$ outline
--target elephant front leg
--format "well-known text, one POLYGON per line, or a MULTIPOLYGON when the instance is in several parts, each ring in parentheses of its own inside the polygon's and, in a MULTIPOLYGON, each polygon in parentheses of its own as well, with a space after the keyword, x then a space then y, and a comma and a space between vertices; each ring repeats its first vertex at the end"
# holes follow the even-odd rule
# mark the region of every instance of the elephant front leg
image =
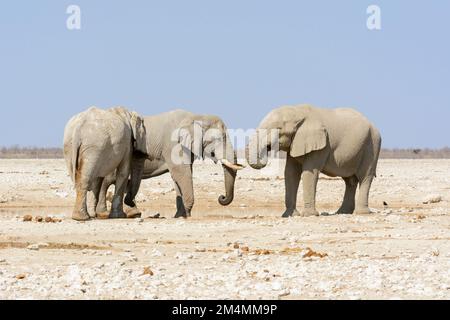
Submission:
POLYGON ((306 217, 311 216, 320 216, 316 208, 316 203, 315 201, 317 184, 319 175, 319 169, 307 169, 302 172, 301 178, 303 181, 303 190, 304 204, 304 208, 300 216, 306 217))
POLYGON ((131 178, 128 182, 126 196, 124 202, 127 207, 126 212, 128 218, 135 218, 140 217, 142 213, 137 206, 135 202, 135 198, 139 190, 142 179, 144 169, 145 157, 133 157, 132 167, 131 178))
POLYGON ((282 216, 283 218, 300 215, 296 208, 297 200, 297 196, 299 184, 301 176, 301 167, 299 163, 288 154, 284 175, 285 179, 285 202, 286 210, 282 216))
POLYGON ((358 214, 370 214, 371 212, 368 205, 369 193, 371 185, 373 178, 373 176, 366 176, 359 184, 359 192, 356 204, 356 208, 355 213, 358 214))
POLYGON ((341 206, 336 213, 337 214, 351 214, 354 212, 355 206, 355 195, 358 182, 356 175, 351 177, 347 178, 343 178, 345 182, 346 186, 344 197, 343 201, 341 206))
POLYGON ((171 174, 174 181, 176 192, 177 190, 177 212, 174 218, 185 217, 190 217, 192 208, 194 204, 194 196, 192 176, 192 165, 181 165, 171 169, 171 174))
POLYGON ((176 191, 176 205, 177 211, 174 218, 185 217, 187 216, 185 207, 183 202, 182 195, 181 191, 177 183, 174 182, 174 187, 176 191))

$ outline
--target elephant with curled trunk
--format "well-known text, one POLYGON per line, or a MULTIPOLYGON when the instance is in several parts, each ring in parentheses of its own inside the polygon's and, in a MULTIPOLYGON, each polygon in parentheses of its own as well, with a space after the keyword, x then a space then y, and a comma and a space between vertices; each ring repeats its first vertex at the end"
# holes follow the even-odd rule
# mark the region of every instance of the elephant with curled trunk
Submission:
MULTIPOLYGON (((130 206, 129 215, 139 213, 134 200, 140 186, 141 179, 147 179, 167 173, 171 174, 176 192, 176 203, 177 211, 174 217, 189 217, 194 204, 194 197, 192 167, 193 160, 197 158, 209 158, 216 162, 221 162, 223 168, 226 194, 219 197, 218 202, 224 206, 228 205, 233 201, 235 180, 237 171, 243 168, 237 161, 236 154, 229 138, 225 124, 219 117, 211 115, 200 115, 182 110, 175 110, 157 115, 144 117, 144 122, 147 128, 148 144, 148 156, 135 158, 125 200, 125 205, 130 206)), ((106 194, 109 186, 117 180, 113 173, 105 179, 101 188, 99 205, 103 207, 101 211, 106 209, 106 194)))
POLYGON ((73 117, 66 126, 64 136, 64 155, 69 173, 76 188, 76 202, 72 217, 73 219, 82 221, 90 218, 87 210, 86 197, 88 191, 93 191, 95 202, 98 202, 100 188, 105 177, 115 172, 117 177, 116 188, 109 217, 114 218, 127 217, 123 211, 123 198, 132 164, 133 154, 147 154, 147 138, 146 129, 142 119, 138 114, 119 107, 104 110, 93 107, 73 117))
POLYGON ((349 108, 328 109, 318 108, 307 105, 285 106, 273 110, 264 118, 246 147, 246 158, 252 168, 261 169, 267 165, 267 152, 276 146, 287 153, 285 172, 285 202, 286 210, 282 217, 288 217, 294 215, 308 216, 317 215, 315 199, 316 195, 316 188, 320 172, 332 177, 339 176, 344 179, 346 187, 343 202, 337 213, 356 213, 365 214, 370 213, 368 205, 369 190, 373 179, 376 175, 376 170, 381 144, 381 137, 378 131, 361 113, 349 108), (303 180, 304 209, 301 214, 297 211, 296 205, 298 187, 301 179, 303 180), (355 205, 355 193, 359 184, 359 192, 355 205))

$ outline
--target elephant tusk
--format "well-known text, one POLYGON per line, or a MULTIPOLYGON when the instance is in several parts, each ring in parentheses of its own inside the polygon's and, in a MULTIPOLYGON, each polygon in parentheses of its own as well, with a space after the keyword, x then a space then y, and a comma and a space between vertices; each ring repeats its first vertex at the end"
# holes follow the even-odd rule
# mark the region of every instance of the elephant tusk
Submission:
POLYGON ((223 165, 237 171, 240 170, 244 169, 245 167, 244 165, 238 164, 233 164, 229 162, 230 161, 223 159, 225 160, 221 160, 222 165, 223 165))

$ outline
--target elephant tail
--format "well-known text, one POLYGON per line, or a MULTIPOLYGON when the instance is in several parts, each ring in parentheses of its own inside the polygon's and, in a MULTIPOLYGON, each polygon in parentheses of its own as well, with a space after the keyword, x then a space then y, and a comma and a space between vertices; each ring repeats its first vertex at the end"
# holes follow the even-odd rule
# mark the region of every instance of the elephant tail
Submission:
POLYGON ((77 173, 79 160, 81 143, 81 139, 79 135, 79 130, 75 130, 72 141, 72 162, 71 166, 72 168, 71 177, 74 183, 76 183, 77 178, 78 174, 77 173))

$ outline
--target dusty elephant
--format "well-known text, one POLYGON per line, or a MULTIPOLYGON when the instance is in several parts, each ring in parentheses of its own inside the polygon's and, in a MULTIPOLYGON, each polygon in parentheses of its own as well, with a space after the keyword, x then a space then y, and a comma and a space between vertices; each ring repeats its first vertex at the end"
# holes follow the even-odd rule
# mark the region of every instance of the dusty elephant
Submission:
POLYGON ((117 172, 117 187, 114 195, 110 218, 120 218, 126 216, 123 211, 123 197, 131 169, 133 153, 147 153, 147 139, 146 130, 142 118, 134 112, 130 112, 124 108, 118 107, 104 110, 93 107, 73 117, 66 126, 64 136, 64 156, 69 173, 76 188, 76 202, 72 217, 76 220, 86 220, 90 218, 87 211, 86 196, 88 191, 93 191, 96 203, 98 203, 98 198, 101 186, 105 177, 113 172, 117 172))
POLYGON ((361 113, 349 108, 328 109, 318 108, 308 105, 284 106, 273 110, 265 117, 250 140, 246 148, 246 158, 252 168, 261 169, 267 165, 267 152, 278 142, 279 150, 287 152, 287 157, 285 171, 285 202, 286 210, 282 217, 288 217, 294 215, 308 216, 317 215, 315 199, 316 195, 316 188, 320 172, 332 177, 339 176, 344 179, 346 187, 343 202, 337 213, 370 213, 368 205, 369 190, 373 179, 376 175, 376 170, 381 144, 381 137, 378 131, 361 113), (301 214, 297 211, 296 205, 299 182, 303 180, 304 209, 301 214), (355 205, 355 195, 358 184, 359 194, 355 205))
MULTIPOLYGON (((148 157, 135 160, 124 204, 131 208, 128 213, 132 215, 138 211, 134 200, 140 186, 141 180, 158 176, 167 173, 171 174, 176 192, 176 201, 177 211, 174 217, 189 217, 194 204, 194 196, 192 170, 192 163, 195 158, 209 158, 222 164, 224 172, 225 190, 226 194, 219 197, 218 201, 222 205, 227 206, 233 201, 235 180, 237 171, 243 168, 237 161, 236 155, 228 135, 226 126, 219 117, 211 115, 199 115, 183 110, 174 110, 162 114, 144 117, 144 122, 147 128, 147 136, 151 138, 148 143, 148 157), (190 161, 180 163, 177 154, 179 150, 184 150, 190 161), (201 132, 200 136, 195 131, 201 132)), ((115 182, 115 175, 110 175, 104 181, 101 189, 99 206, 106 211, 106 194, 109 186, 115 182)))

